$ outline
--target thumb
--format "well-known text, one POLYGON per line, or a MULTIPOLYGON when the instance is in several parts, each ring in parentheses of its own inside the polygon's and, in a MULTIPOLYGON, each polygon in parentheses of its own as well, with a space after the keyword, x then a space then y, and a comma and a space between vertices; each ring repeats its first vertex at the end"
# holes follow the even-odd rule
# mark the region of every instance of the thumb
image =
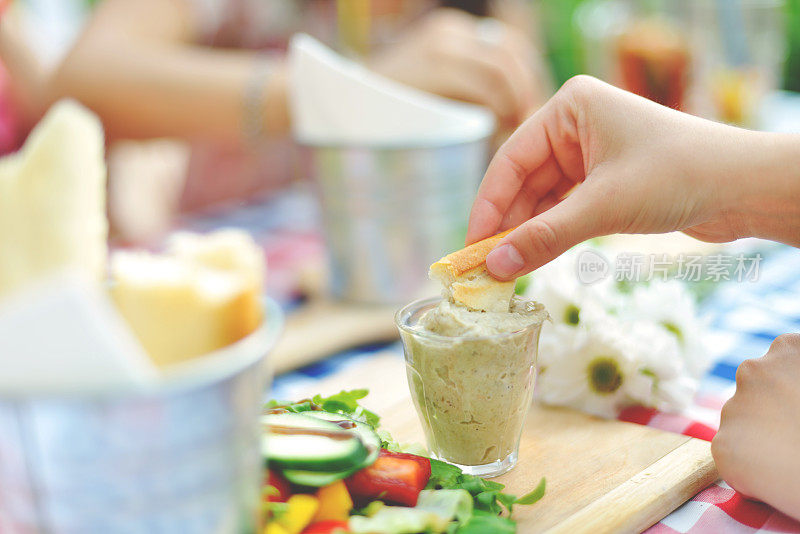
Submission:
POLYGON ((613 207, 602 205, 589 189, 590 185, 583 183, 575 191, 553 207, 522 224, 509 234, 487 255, 486 262, 488 271, 496 278, 506 280, 521 276, 551 261, 573 246, 590 238, 609 233, 603 223, 610 219, 605 212, 613 207))

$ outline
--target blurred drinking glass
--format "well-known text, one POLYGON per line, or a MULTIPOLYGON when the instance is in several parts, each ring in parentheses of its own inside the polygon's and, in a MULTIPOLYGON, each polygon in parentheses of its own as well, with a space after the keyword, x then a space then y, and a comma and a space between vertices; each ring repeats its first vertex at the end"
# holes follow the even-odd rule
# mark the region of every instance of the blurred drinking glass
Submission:
POLYGON ((780 70, 785 54, 786 43, 782 20, 783 0, 682 0, 681 15, 687 29, 693 54, 693 82, 689 95, 691 111, 702 116, 742 126, 757 126, 758 111, 764 95, 778 87, 780 79, 780 70))
POLYGON ((620 79, 623 88, 668 107, 683 110, 689 69, 689 51, 685 36, 672 21, 664 17, 653 16, 634 21, 617 39, 617 51, 620 79))
POLYGON ((757 126, 758 112, 765 94, 779 87, 780 69, 785 55, 786 41, 783 20, 783 0, 587 0, 575 14, 575 22, 586 42, 587 72, 662 104, 712 119, 749 127, 757 126))

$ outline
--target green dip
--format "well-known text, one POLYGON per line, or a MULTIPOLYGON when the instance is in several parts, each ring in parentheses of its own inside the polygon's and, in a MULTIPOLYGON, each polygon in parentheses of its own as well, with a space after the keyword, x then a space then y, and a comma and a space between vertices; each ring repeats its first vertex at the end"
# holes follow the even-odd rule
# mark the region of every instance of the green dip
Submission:
POLYGON ((517 451, 522 428, 531 400, 535 377, 535 363, 541 324, 549 316, 541 304, 513 297, 509 312, 490 312, 474 311, 445 299, 424 314, 413 328, 413 333, 403 332, 409 382, 431 451, 438 457, 463 466, 483 465, 503 460, 517 451))

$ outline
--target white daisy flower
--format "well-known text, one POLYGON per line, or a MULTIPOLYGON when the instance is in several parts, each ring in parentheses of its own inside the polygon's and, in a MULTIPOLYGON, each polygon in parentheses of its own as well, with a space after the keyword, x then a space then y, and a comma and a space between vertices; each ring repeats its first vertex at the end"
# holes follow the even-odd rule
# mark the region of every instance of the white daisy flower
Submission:
POLYGON ((708 363, 702 341, 703 323, 698 321, 693 297, 681 282, 653 282, 648 286, 636 286, 632 293, 623 293, 610 276, 587 285, 578 278, 577 262, 580 251, 574 249, 533 273, 525 295, 545 304, 553 321, 544 325, 540 338, 538 366, 540 375, 536 389, 536 398, 544 403, 571 407, 600 416, 615 417, 623 407, 634 404, 653 407, 665 411, 677 411, 687 407, 697 389, 697 379, 707 368, 708 363))
POLYGON ((630 356, 632 351, 625 335, 625 329, 618 321, 608 320, 604 324, 588 329, 581 329, 570 336, 561 329, 560 334, 571 339, 566 339, 558 358, 554 358, 541 372, 538 387, 537 398, 548 404, 566 405, 601 417, 615 417, 622 407, 630 402, 627 394, 628 380, 637 373, 635 363, 630 356))
POLYGON ((699 385, 698 380, 685 375, 683 375, 659 383, 656 390, 654 407, 662 411, 666 411, 679 412, 688 408, 697 391, 699 385))
POLYGON ((550 322, 545 322, 542 328, 538 348, 538 355, 537 364, 540 371, 560 361, 576 351, 582 342, 583 331, 567 324, 550 322))
POLYGON ((544 304, 554 323, 577 326, 584 322, 602 319, 610 308, 616 303, 616 295, 609 281, 599 281, 593 284, 583 285, 576 275, 576 255, 575 251, 570 251, 536 271, 532 274, 530 283, 525 294, 544 304))
POLYGON ((703 345, 703 333, 705 325, 698 317, 694 298, 684 284, 676 280, 654 282, 648 285, 635 287, 625 313, 633 320, 647 320, 658 324, 674 336, 680 349, 679 353, 688 373, 695 378, 700 378, 710 366, 709 353, 703 345))
POLYGON ((636 378, 631 381, 628 393, 636 403, 657 408, 663 411, 678 411, 687 407, 697 390, 697 381, 688 376, 676 336, 659 324, 643 320, 630 322, 629 338, 633 352, 632 357, 637 368, 636 378))

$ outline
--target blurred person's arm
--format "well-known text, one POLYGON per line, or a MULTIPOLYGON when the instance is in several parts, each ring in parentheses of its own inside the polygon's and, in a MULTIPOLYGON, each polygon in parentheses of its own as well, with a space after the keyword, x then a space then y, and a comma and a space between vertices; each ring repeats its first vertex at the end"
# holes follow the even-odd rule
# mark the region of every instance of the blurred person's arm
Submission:
POLYGON ((19 12, 8 6, 0 18, 0 58, 9 74, 10 81, 11 97, 25 129, 29 128, 40 118, 44 111, 42 92, 45 85, 46 77, 45 70, 28 46, 22 33, 19 12))
MULTIPOLYGON (((99 7, 87 27, 50 82, 50 100, 72 95, 102 116, 111 135, 124 137, 193 136, 240 138, 245 117, 245 96, 265 60, 257 52, 215 49, 196 45, 200 23, 189 0, 105 0, 99 7)), ((513 28, 498 23, 487 28, 478 18, 451 10, 436 10, 370 60, 370 66, 383 75, 430 92, 487 106, 499 117, 501 125, 517 125, 545 96, 531 67, 533 53, 527 41, 513 28)), ((262 95, 263 131, 268 134, 283 134, 289 129, 287 70, 284 61, 275 60, 262 95)))
MULTIPOLYGON (((221 50, 195 45, 199 24, 196 14, 187 0, 105 0, 97 9, 85 30, 51 80, 49 94, 52 101, 67 95, 76 98, 100 114, 111 135, 123 137, 151 137, 164 136, 225 138, 239 139, 243 130, 245 92, 265 59, 255 52, 235 50, 221 50)), ((263 131, 269 135, 287 132, 289 124, 286 90, 286 69, 283 61, 274 61, 262 98, 263 131)))

